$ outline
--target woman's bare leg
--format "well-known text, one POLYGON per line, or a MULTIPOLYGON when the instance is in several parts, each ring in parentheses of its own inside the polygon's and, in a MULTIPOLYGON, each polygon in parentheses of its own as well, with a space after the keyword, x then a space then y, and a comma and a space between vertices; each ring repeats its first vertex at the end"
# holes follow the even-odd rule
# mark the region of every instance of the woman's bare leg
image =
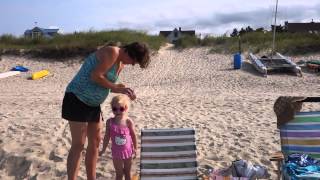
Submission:
POLYGON ((87 131, 88 135, 88 145, 86 153, 85 161, 87 174, 87 179, 90 180, 95 180, 96 178, 96 165, 98 157, 99 146, 101 139, 102 126, 101 119, 99 122, 95 123, 88 123, 88 127, 87 131))
POLYGON ((87 133, 87 123, 69 121, 69 123, 71 134, 72 141, 67 160, 67 168, 68 180, 76 180, 78 174, 80 163, 82 151, 83 151, 87 133))
POLYGON ((124 173, 124 164, 123 160, 119 159, 113 159, 113 163, 115 168, 116 174, 116 180, 122 180, 124 173))
POLYGON ((131 170, 132 162, 132 158, 130 158, 125 160, 124 161, 124 170, 125 180, 130 180, 131 178, 131 170))

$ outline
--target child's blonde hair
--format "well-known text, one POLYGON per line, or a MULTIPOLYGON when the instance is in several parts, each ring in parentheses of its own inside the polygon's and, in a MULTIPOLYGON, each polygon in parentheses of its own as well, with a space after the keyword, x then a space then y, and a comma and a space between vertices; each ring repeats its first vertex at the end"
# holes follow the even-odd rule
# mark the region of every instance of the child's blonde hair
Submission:
POLYGON ((130 100, 128 96, 126 95, 121 94, 121 95, 114 96, 111 101, 111 105, 112 107, 116 104, 123 105, 127 107, 128 109, 130 105, 130 100))

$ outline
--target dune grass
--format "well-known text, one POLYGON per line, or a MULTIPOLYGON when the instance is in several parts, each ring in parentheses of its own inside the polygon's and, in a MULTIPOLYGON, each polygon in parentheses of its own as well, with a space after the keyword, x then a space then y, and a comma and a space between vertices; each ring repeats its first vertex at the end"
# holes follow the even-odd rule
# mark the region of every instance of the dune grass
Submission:
MULTIPOLYGON (((21 54, 21 52, 26 52, 33 55, 49 58, 62 58, 74 56, 83 56, 95 51, 98 47, 107 43, 117 43, 126 44, 131 42, 138 41, 147 43, 152 51, 156 51, 168 41, 164 37, 156 35, 148 35, 147 33, 133 30, 123 29, 124 30, 110 31, 100 31, 78 32, 70 34, 58 35, 50 39, 46 38, 32 39, 31 38, 17 37, 10 35, 4 35, 0 36, 0 53, 5 54, 21 54)), ((271 51, 272 45, 272 32, 250 32, 243 35, 240 37, 230 37, 225 35, 216 37, 209 36, 202 39, 195 36, 186 36, 175 42, 175 47, 181 49, 195 47, 209 47, 211 53, 235 53, 240 51, 239 44, 241 44, 241 52, 251 52, 256 53, 268 51, 271 51)), ((276 33, 276 51, 289 55, 294 55, 320 52, 320 35, 305 33, 276 33)))
POLYGON ((70 34, 58 35, 50 39, 46 38, 30 39, 32 38, 17 37, 10 35, 4 35, 0 36, 0 49, 2 53, 19 54, 22 49, 33 55, 51 58, 61 58, 66 57, 86 55, 96 50, 98 47, 108 43, 118 43, 125 44, 130 43, 135 41, 144 42, 148 44, 151 50, 156 51, 164 44, 166 43, 166 39, 162 37, 158 36, 147 35, 146 33, 137 31, 129 30, 119 30, 117 31, 101 31, 97 32, 93 31, 85 32, 77 32, 70 34))
MULTIPOLYGON (((204 46, 211 47, 211 53, 232 53, 239 52, 240 46, 242 52, 250 52, 257 53, 261 52, 270 51, 271 53, 273 39, 272 32, 250 32, 252 33, 247 33, 240 37, 229 37, 225 36, 211 37, 207 37, 203 39, 197 39, 190 40, 190 37, 185 38, 181 39, 177 45, 182 48, 196 46, 204 46)), ((320 53, 320 35, 316 34, 304 33, 277 33, 275 40, 275 50, 281 53, 291 55, 298 55, 310 53, 320 53)))

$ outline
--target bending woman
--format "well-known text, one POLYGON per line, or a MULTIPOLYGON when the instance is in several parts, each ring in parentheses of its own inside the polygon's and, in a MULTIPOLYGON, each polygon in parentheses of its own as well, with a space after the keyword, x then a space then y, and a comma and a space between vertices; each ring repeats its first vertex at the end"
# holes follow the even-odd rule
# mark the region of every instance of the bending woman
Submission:
POLYGON ((138 63, 141 68, 146 68, 150 62, 149 51, 146 44, 135 42, 121 47, 113 46, 104 46, 88 56, 85 60, 79 71, 68 85, 64 97, 62 107, 62 117, 68 121, 70 127, 72 142, 67 161, 67 171, 69 180, 75 180, 78 174, 82 153, 86 139, 88 139, 88 145, 86 149, 85 162, 87 177, 88 180, 96 180, 96 165, 99 145, 101 138, 102 119, 100 106, 106 99, 110 92, 126 94, 133 100, 136 98, 134 91, 122 84, 115 84, 121 71, 125 65, 134 65, 138 63))

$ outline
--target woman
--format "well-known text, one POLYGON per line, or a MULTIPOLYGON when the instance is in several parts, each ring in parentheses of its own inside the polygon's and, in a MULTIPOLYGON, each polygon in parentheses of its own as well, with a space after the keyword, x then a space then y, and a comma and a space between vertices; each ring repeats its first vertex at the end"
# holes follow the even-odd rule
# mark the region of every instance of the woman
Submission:
POLYGON ((87 179, 92 180, 96 179, 96 165, 100 140, 102 124, 101 122, 102 118, 100 105, 104 102, 110 92, 126 94, 133 100, 136 98, 134 91, 122 84, 116 84, 119 74, 125 65, 135 65, 137 62, 141 68, 146 68, 150 61, 149 52, 148 48, 144 43, 135 42, 121 47, 113 46, 104 46, 88 56, 77 74, 67 86, 62 107, 62 117, 69 121, 72 142, 67 161, 67 171, 69 180, 75 180, 78 174, 82 152, 83 151, 86 138, 88 139, 88 145, 86 149, 85 163, 86 167, 87 179))

